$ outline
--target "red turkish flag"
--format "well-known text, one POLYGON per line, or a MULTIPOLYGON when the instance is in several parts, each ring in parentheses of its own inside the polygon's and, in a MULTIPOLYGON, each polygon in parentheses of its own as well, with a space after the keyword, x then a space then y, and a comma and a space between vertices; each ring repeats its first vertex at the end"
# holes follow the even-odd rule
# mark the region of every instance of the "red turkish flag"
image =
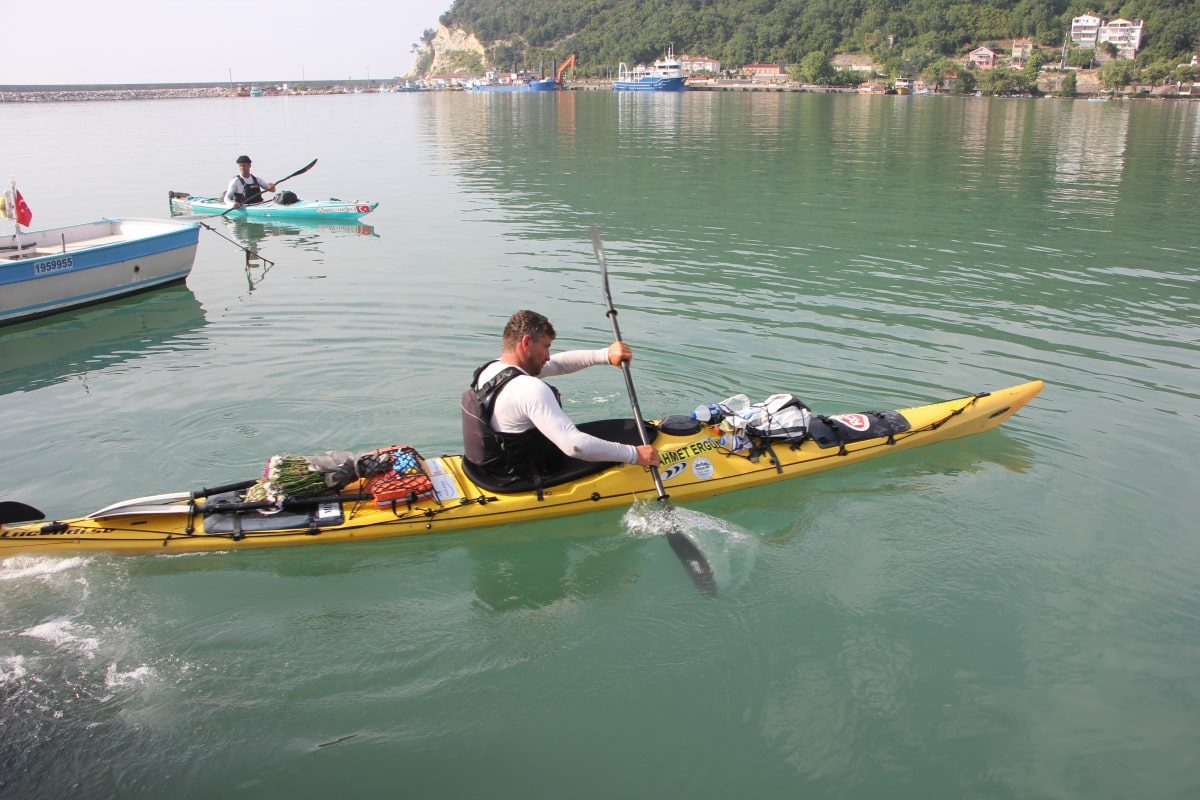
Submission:
POLYGON ((15 220, 19 225, 28 227, 32 220, 32 211, 22 196, 18 189, 15 193, 15 220))

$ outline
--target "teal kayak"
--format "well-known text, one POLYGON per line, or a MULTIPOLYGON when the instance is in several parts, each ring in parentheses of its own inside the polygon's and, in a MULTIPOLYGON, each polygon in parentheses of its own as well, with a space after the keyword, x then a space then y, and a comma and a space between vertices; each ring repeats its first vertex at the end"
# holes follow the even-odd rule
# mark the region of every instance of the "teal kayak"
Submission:
POLYGON ((172 214, 223 214, 232 218, 317 218, 329 220, 350 220, 357 219, 374 210, 379 203, 364 201, 345 201, 334 198, 315 200, 301 200, 285 205, 274 199, 262 203, 231 210, 220 198, 192 196, 184 192, 171 191, 169 195, 172 214))

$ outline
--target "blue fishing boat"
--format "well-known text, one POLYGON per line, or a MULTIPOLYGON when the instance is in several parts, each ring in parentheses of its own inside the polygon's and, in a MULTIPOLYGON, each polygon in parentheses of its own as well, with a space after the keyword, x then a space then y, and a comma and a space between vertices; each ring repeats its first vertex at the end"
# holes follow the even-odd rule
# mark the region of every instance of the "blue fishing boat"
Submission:
POLYGON ((567 69, 575 67, 575 55, 572 54, 560 64, 554 77, 547 76, 535 79, 523 73, 502 74, 494 70, 488 71, 483 79, 478 79, 465 84, 466 89, 476 91, 509 92, 518 91, 551 92, 560 88, 563 84, 562 76, 567 69))
POLYGON ((528 78, 522 74, 513 76, 502 76, 494 71, 489 71, 485 77, 465 84, 465 88, 471 91, 504 92, 553 91, 558 88, 558 81, 553 77, 548 77, 536 79, 528 78))
POLYGON ((629 69, 624 62, 619 64, 618 77, 613 85, 614 91, 686 91, 686 78, 682 69, 682 62, 673 54, 673 48, 669 47, 663 58, 656 61, 649 67, 642 65, 629 69))
POLYGON ((44 230, 19 232, 0 238, 0 325, 10 324, 183 282, 192 270, 199 233, 198 224, 164 220, 105 219, 94 222, 44 230))

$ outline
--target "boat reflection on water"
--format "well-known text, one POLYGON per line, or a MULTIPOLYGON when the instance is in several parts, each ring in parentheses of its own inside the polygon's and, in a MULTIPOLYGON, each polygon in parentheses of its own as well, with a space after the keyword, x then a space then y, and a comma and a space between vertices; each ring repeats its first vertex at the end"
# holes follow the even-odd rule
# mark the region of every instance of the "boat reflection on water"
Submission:
POLYGON ((187 285, 178 285, 139 296, 126 298, 0 329, 0 395, 35 389, 64 382, 78 377, 84 379, 89 373, 141 358, 156 352, 201 348, 207 346, 204 337, 194 335, 208 323, 202 306, 187 285))
POLYGON ((298 218, 293 220, 279 221, 226 219, 233 240, 244 248, 246 259, 246 272, 249 288, 252 292, 274 265, 274 261, 260 254, 260 246, 268 240, 277 239, 280 243, 293 248, 313 252, 322 252, 322 246, 329 238, 352 237, 380 238, 373 226, 349 221, 330 221, 298 218))
POLYGON ((256 251, 257 245, 266 240, 276 238, 289 246, 302 249, 315 249, 328 238, 357 236, 379 238, 373 226, 356 222, 297 219, 285 221, 252 221, 237 219, 226 220, 233 237, 248 249, 256 251))

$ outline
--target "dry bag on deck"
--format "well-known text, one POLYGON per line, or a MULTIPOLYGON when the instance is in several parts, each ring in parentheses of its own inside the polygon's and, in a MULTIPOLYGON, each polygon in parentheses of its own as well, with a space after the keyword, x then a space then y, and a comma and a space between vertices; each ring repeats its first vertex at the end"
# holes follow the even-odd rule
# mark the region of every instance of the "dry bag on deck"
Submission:
POLYGON ((293 192, 285 190, 278 193, 275 198, 276 203, 280 205, 291 205, 299 202, 298 196, 293 192))
POLYGON ((742 414, 732 417, 727 417, 722 427, 727 425, 740 435, 753 438, 798 443, 806 438, 811 417, 811 410, 792 394, 776 394, 759 403, 754 403, 742 414))

